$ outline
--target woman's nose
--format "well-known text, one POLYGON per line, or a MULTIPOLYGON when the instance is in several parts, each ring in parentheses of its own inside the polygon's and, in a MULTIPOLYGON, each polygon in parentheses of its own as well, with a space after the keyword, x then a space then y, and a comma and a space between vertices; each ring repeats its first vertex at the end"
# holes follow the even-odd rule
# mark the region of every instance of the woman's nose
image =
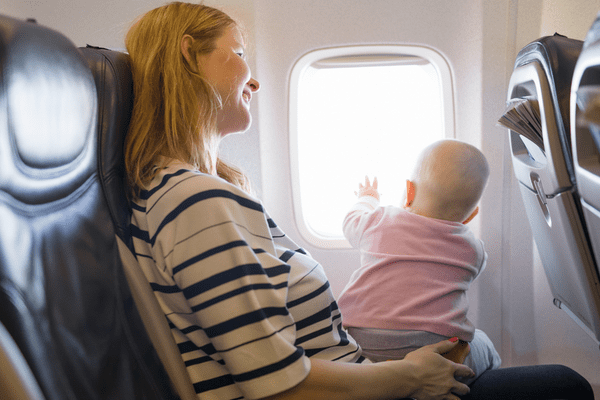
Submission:
POLYGON ((251 78, 248 83, 248 84, 251 88, 252 92, 258 92, 260 89, 260 85, 258 81, 256 79, 252 78, 251 78))

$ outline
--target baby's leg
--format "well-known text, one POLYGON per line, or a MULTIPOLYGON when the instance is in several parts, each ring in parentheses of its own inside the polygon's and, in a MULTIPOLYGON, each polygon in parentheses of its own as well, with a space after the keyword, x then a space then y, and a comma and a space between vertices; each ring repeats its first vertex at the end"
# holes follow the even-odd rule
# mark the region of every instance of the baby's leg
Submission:
POLYGON ((448 339, 444 336, 424 331, 393 330, 347 327, 348 332, 357 342, 361 346, 363 356, 374 362, 403 359, 405 355, 425 345, 432 344, 448 339))
POLYGON ((470 351, 464 360, 464 364, 470 367, 475 373, 476 377, 464 382, 469 384, 487 370, 500 368, 501 363, 501 359, 489 337, 483 331, 476 329, 473 341, 469 342, 470 351))

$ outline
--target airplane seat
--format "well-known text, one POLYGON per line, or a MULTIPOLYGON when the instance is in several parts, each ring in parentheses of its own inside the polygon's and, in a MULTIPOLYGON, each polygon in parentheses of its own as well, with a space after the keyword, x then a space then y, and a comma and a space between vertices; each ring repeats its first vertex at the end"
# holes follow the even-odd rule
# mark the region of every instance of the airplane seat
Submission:
POLYGON ((168 321, 135 257, 129 228, 131 215, 127 194, 123 149, 133 104, 133 88, 130 64, 128 55, 122 52, 89 45, 79 49, 89 65, 95 80, 99 102, 99 120, 104 122, 99 125, 98 133, 99 177, 107 199, 107 203, 116 231, 116 237, 125 274, 137 308, 144 311, 141 315, 147 333, 175 389, 182 400, 196 400, 196 394, 177 346, 171 333, 168 321))
MULTIPOLYGON (((104 399, 173 399, 177 397, 146 333, 123 271, 112 218, 99 177, 98 143, 113 124, 113 116, 97 107, 106 107, 102 97, 98 98, 94 78, 85 59, 70 41, 58 32, 35 24, 0 15, 0 321, 7 333, 2 335, 2 376, 21 380, 24 387, 32 387, 31 375, 41 390, 23 395, 47 400, 104 399)), ((0 397, 9 399, 12 394, 2 392, 0 397)))
MULTIPOLYGON (((584 219, 587 225, 593 251, 595 257, 596 267, 600 266, 600 13, 588 32, 584 41, 583 48, 575 68, 572 82, 570 112, 572 123, 570 133, 573 146, 573 159, 578 191, 580 195, 580 201, 584 219)), ((599 273, 597 268, 594 288, 596 293, 600 292, 599 273)))
POLYGON ((129 231, 131 212, 127 198, 127 194, 124 163, 124 142, 130 120, 133 103, 133 87, 129 59, 126 53, 88 45, 78 49, 88 64, 95 82, 98 98, 99 123, 98 128, 98 173, 106 198, 108 208, 115 226, 116 234, 128 248, 133 249, 131 235, 129 231))
POLYGON ((581 205, 577 191, 570 136, 570 95, 573 72, 584 42, 556 34, 541 38, 525 46, 517 55, 508 90, 508 103, 523 98, 527 107, 518 109, 517 115, 524 121, 537 118, 540 126, 532 125, 535 129, 509 129, 510 148, 513 167, 532 232, 556 306, 562 309, 599 344, 600 340, 600 294, 598 290, 598 274, 585 221, 582 216, 581 205))

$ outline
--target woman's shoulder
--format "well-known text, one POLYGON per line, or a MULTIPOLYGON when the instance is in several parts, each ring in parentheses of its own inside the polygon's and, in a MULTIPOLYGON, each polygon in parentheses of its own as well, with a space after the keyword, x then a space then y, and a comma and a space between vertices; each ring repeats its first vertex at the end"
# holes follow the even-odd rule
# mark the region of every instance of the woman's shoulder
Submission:
POLYGON ((251 196, 236 186, 217 176, 200 172, 190 165, 182 162, 173 161, 158 172, 146 190, 142 190, 139 197, 147 200, 161 196, 175 196, 179 197, 202 192, 217 191, 223 191, 230 192, 236 195, 250 198, 251 196))
MULTIPOLYGON (((180 162, 173 161, 159 171, 146 189, 140 192, 138 204, 147 210, 159 205, 163 208, 169 209, 191 202, 196 203, 208 199, 217 198, 234 200, 234 203, 259 211, 264 211, 260 202, 240 188, 216 176, 197 171, 191 165, 180 162)), ((229 202, 216 202, 224 205, 229 202)), ((210 202, 213 207, 215 202, 210 202)))

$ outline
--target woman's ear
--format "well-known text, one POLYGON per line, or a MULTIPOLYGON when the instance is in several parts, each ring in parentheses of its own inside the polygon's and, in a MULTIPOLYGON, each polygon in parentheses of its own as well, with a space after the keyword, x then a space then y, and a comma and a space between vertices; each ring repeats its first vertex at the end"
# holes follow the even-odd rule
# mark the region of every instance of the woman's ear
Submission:
POLYGON ((414 200, 415 194, 415 184, 411 181, 410 180, 406 180, 406 186, 407 184, 406 191, 406 202, 405 207, 410 207, 412 204, 414 200))
POLYGON ((181 44, 181 52, 184 57, 190 65, 194 68, 195 64, 192 60, 191 52, 191 48, 194 41, 193 37, 188 34, 187 34, 182 37, 181 44))

